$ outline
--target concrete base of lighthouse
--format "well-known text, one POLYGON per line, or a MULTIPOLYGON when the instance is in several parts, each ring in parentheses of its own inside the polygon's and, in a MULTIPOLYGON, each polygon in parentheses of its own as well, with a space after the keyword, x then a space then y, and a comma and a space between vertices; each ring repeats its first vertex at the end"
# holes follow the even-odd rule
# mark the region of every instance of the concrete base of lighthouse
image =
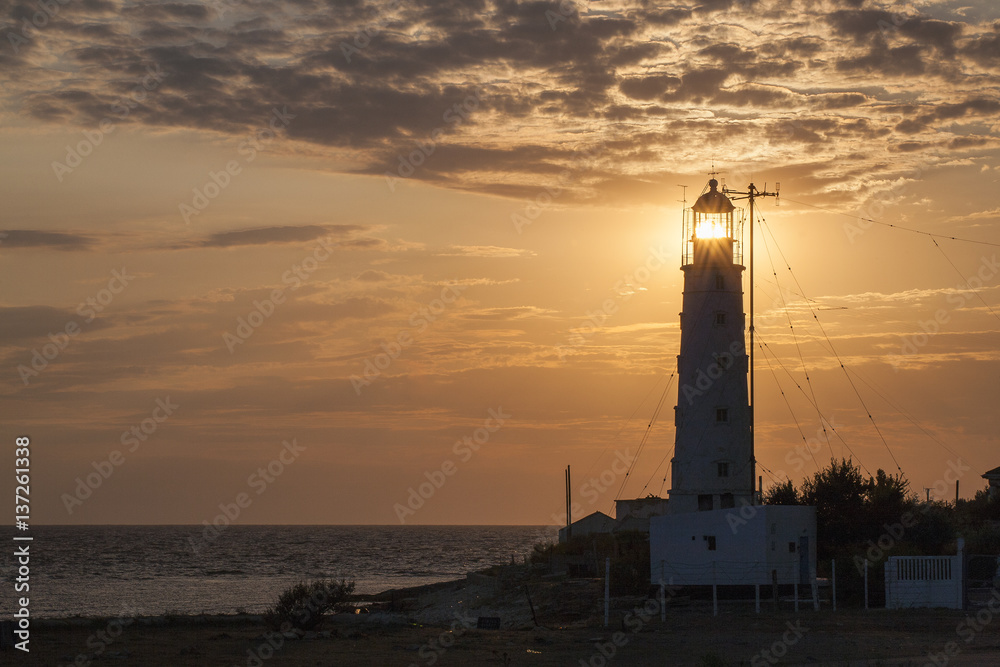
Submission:
POLYGON ((658 516, 650 519, 651 582, 677 586, 797 584, 810 587, 816 579, 816 507, 798 506, 762 506, 744 505, 738 508, 658 516))

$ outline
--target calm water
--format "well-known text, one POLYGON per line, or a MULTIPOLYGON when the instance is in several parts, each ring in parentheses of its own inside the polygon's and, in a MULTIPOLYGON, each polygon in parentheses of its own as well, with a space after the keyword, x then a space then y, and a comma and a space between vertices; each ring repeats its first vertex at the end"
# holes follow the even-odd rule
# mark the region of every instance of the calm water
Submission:
MULTIPOLYGON (((357 592, 368 593, 459 578, 472 571, 528 554, 536 542, 556 540, 556 528, 533 526, 230 526, 211 544, 200 542, 202 527, 176 526, 117 526, 71 527, 31 527, 31 614, 37 617, 148 615, 168 613, 226 613, 263 611, 286 586, 303 579, 322 576, 345 577, 357 581, 357 592), (197 554, 192 549, 191 540, 201 547, 197 554)), ((0 574, 5 582, 0 593, 0 610, 13 609, 15 571, 10 557, 0 558, 0 574)))

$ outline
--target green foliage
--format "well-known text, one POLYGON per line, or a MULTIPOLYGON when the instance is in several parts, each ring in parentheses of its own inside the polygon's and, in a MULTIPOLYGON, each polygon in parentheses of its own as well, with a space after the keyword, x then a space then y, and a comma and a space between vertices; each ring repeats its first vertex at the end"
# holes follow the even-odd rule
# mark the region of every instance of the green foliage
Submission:
POLYGON ((785 482, 772 486, 764 493, 762 501, 764 505, 782 505, 784 506, 801 504, 798 491, 795 488, 791 480, 786 480, 785 482))
POLYGON ((294 628, 307 631, 319 626, 328 612, 340 610, 354 590, 355 583, 344 580, 338 581, 331 579, 321 579, 308 582, 300 582, 282 592, 276 604, 265 613, 265 618, 273 627, 284 631, 294 628))
POLYGON ((802 504, 816 506, 819 545, 819 558, 829 557, 829 553, 824 548, 832 545, 849 543, 865 536, 858 534, 859 521, 865 514, 869 485, 861 473, 860 469, 847 459, 836 460, 832 459, 829 467, 816 472, 812 478, 804 480, 801 486, 802 504))

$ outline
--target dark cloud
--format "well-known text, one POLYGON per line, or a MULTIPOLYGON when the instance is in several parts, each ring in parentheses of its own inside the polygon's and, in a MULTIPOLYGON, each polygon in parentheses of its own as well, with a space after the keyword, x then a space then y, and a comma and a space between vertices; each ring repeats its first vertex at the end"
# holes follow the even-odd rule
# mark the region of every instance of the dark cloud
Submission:
POLYGON ((934 47, 946 55, 954 54, 956 48, 955 41, 963 32, 962 24, 921 17, 913 17, 875 9, 861 9, 859 10, 838 10, 825 17, 837 34, 851 39, 858 43, 868 43, 874 41, 884 45, 887 39, 898 37, 908 38, 923 45, 934 47))
POLYGON ((96 243, 96 239, 90 236, 61 232, 55 232, 32 230, 7 230, 0 232, 0 250, 15 248, 44 248, 68 251, 79 251, 92 249, 96 243))
POLYGON ((204 21, 213 17, 216 13, 205 5, 195 4, 167 3, 148 3, 129 5, 122 8, 122 13, 132 19, 182 19, 204 21))
MULTIPOLYGON (((870 120, 846 119, 832 127, 805 124, 788 130, 792 142, 815 144, 844 136, 884 137, 893 124, 904 136, 933 127, 941 119, 927 106, 942 94, 919 86, 922 76, 956 81, 997 64, 1000 30, 863 7, 860 0, 832 0, 804 15, 796 6, 728 0, 705 0, 689 5, 640 0, 613 9, 596 3, 502 0, 417 0, 393 5, 362 0, 298 0, 274 4, 245 2, 216 5, 187 2, 145 2, 128 6, 126 22, 109 13, 117 6, 100 0, 75 0, 20 53, 0 48, 0 65, 13 83, 7 98, 19 112, 45 122, 94 127, 152 66, 163 73, 162 81, 121 122, 161 128, 194 128, 242 138, 264 126, 276 106, 293 116, 280 137, 343 151, 352 172, 381 175, 398 167, 399 157, 434 139, 434 152, 412 178, 492 193, 525 193, 525 175, 554 176, 573 159, 559 135, 600 133, 608 123, 629 124, 632 135, 648 137, 649 125, 670 126, 685 115, 714 116, 715 122, 688 128, 692 139, 711 146, 724 120, 727 133, 760 135, 779 116, 823 117, 847 109, 870 120), (47 47, 77 67, 72 77, 39 78, 27 55, 45 38, 47 47), (741 17, 749 12, 775 23, 761 34, 740 31, 741 17), (900 90, 926 95, 908 111, 899 110, 900 90), (881 122, 869 117, 883 104, 881 122)), ((590 181, 612 183, 629 168, 657 169, 656 152, 631 142, 617 161, 607 160, 590 181)), ((33 6, 22 2, 0 5, 3 26, 11 27, 33 6)), ((376 247, 383 240, 354 238, 354 247, 376 247)), ((231 239, 201 239, 217 246, 240 245, 231 239)), ((837 144, 827 143, 830 153, 843 152, 837 144)))
POLYGON ((893 48, 888 48, 883 44, 877 44, 867 54, 856 57, 838 59, 835 66, 839 71, 908 76, 915 76, 923 74, 926 70, 926 65, 922 57, 924 50, 922 46, 914 44, 893 48))
POLYGON ((900 109, 904 116, 914 116, 901 121, 896 127, 897 131, 907 134, 915 134, 928 128, 938 121, 959 119, 969 115, 981 115, 988 116, 997 114, 1000 110, 1000 101, 986 98, 977 98, 959 103, 935 105, 931 111, 926 111, 921 108, 909 107, 904 107, 900 109), (919 109, 920 113, 916 113, 919 109))
POLYGON ((205 238, 168 246, 173 249, 208 248, 227 248, 244 246, 301 243, 327 237, 336 237, 335 245, 353 245, 357 247, 358 243, 364 241, 374 241, 377 245, 380 241, 376 239, 340 239, 365 229, 365 227, 356 225, 306 225, 302 226, 276 226, 214 233, 205 238))
MULTIPOLYGON (((45 338, 51 334, 56 335, 65 333, 67 325, 75 324, 78 328, 77 334, 84 329, 93 330, 106 327, 107 323, 99 317, 87 323, 85 317, 71 310, 46 306, 0 307, 0 344, 22 344, 27 341, 45 338)), ((84 313, 89 316, 89 312, 84 313)))
POLYGON ((1000 67, 1000 22, 994 26, 995 32, 991 34, 985 34, 974 37, 965 43, 961 50, 962 54, 970 57, 979 65, 983 67, 994 68, 1000 67))

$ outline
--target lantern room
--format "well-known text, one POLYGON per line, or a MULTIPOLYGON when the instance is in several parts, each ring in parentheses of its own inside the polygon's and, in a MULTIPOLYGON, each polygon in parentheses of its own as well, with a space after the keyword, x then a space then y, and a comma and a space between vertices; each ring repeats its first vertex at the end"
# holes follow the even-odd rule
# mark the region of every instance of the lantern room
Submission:
POLYGON ((690 210, 690 214, 684 217, 683 234, 682 266, 694 264, 742 264, 742 220, 734 220, 735 207, 726 195, 718 189, 719 182, 714 178, 709 181, 709 190, 700 196, 690 210))

